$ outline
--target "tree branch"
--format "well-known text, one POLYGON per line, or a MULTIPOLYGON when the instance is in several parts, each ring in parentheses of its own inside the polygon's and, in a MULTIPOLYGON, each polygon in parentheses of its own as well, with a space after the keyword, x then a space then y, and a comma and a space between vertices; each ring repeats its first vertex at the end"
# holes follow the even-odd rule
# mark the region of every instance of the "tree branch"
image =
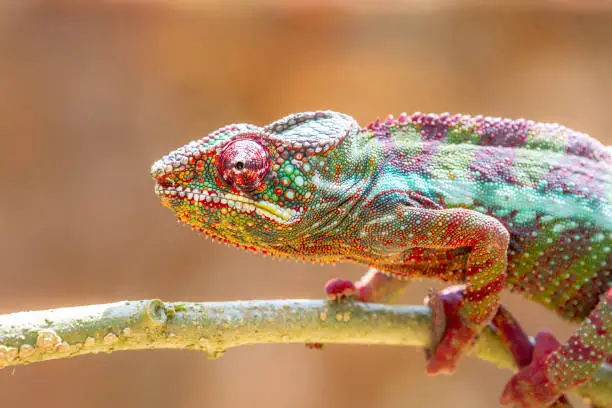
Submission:
MULTIPOLYGON (((359 302, 335 304, 321 300, 287 300, 220 302, 211 303, 163 302, 159 300, 141 300, 0 315, 0 368, 16 365, 93 353, 127 350, 172 348, 203 350, 212 358, 220 357, 229 347, 266 343, 305 343, 310 342, 329 343, 397 345, 425 347, 429 343, 431 316, 429 308, 422 306, 392 306, 359 302)), ((487 329, 479 338, 472 351, 473 355, 504 368, 515 369, 512 357, 493 330, 487 329)), ((575 390, 578 394, 601 406, 612 406, 612 368, 604 365, 590 382, 575 390)))

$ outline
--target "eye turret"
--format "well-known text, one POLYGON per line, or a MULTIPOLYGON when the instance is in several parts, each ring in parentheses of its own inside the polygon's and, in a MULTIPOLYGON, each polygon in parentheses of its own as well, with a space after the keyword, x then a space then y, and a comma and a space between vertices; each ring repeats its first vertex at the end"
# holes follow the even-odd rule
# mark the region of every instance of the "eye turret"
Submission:
POLYGON ((225 182, 237 189, 246 192, 252 192, 257 190, 268 171, 270 166, 268 152, 262 145, 255 141, 247 139, 239 139, 231 142, 220 153, 217 165, 219 173, 225 182))

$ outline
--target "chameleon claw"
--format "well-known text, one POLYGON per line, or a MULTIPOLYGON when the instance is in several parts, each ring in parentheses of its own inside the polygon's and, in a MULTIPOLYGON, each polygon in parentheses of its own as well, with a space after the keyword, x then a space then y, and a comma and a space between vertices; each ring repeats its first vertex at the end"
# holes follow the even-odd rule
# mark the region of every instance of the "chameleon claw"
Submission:
POLYGON ((335 302, 340 302, 355 298, 357 291, 355 285, 352 281, 335 278, 337 279, 332 279, 327 282, 324 289, 327 296, 330 301, 335 302))
MULTIPOLYGON (((355 299, 358 292, 355 285, 352 281, 336 278, 328 281, 325 285, 324 290, 329 301, 336 303, 340 303, 346 301, 355 299)), ((322 350, 325 344, 316 342, 314 343, 305 343, 306 347, 312 350, 322 350)))
POLYGON ((430 333, 430 343, 425 349, 426 360, 429 361, 438 347, 444 335, 447 322, 444 310, 444 303, 442 299, 434 289, 429 289, 428 294, 424 300, 424 304, 430 307, 432 312, 432 321, 430 333))

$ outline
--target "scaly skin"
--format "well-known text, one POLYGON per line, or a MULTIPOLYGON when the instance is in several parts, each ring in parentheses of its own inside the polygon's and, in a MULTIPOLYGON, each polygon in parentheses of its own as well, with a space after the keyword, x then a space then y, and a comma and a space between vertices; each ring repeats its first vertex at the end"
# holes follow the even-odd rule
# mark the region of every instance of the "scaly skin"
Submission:
POLYGON ((331 111, 296 113, 262 128, 245 124, 229 125, 169 153, 152 166, 151 173, 157 182, 155 191, 162 203, 172 209, 181 221, 218 240, 262 253, 323 263, 355 262, 400 279, 431 278, 464 283, 463 289, 446 291, 441 298, 457 302, 457 316, 449 316, 444 336, 427 363, 428 374, 451 373, 480 330, 491 321, 499 307, 499 294, 506 287, 554 310, 565 319, 581 323, 575 335, 561 347, 544 335, 531 363, 512 378, 502 396, 501 403, 531 407, 552 403, 565 391, 585 382, 612 353, 612 251, 612 158, 609 150, 593 138, 558 125, 519 120, 451 115, 404 114, 360 128, 352 117, 331 111))

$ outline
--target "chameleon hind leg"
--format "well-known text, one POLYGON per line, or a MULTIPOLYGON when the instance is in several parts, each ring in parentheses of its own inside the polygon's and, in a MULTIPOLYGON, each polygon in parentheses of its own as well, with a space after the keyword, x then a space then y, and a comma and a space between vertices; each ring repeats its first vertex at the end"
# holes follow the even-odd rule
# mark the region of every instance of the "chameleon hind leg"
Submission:
MULTIPOLYGON (((401 295, 410 280, 404 279, 400 280, 388 274, 380 272, 374 268, 370 268, 367 273, 356 282, 340 279, 332 279, 326 284, 325 289, 327 296, 333 301, 343 301, 350 297, 356 300, 364 302, 392 302, 401 295)), ((432 308, 432 326, 430 346, 426 348, 426 355, 428 360, 443 337, 449 319, 460 319, 458 308, 465 285, 458 285, 439 292, 431 291, 424 303, 432 308)), ((534 348, 527 335, 514 317, 504 306, 500 305, 490 324, 495 330, 514 358, 516 365, 520 368, 528 366, 531 362, 534 348)), ((562 394, 550 408, 571 408, 572 406, 562 394)), ((323 344, 316 343, 308 345, 313 348, 321 348, 323 344)), ((537 344, 538 350, 543 344, 539 340, 537 344)))
MULTIPOLYGON (((520 369, 527 366, 531 363, 534 352, 538 353, 545 348, 556 347, 559 343, 547 337, 536 338, 536 346, 532 345, 528 336, 514 317, 504 306, 500 305, 495 315, 489 324, 495 331, 512 355, 516 365, 520 369)), ((457 285, 438 292, 430 292, 425 301, 432 309, 432 328, 430 344, 425 353, 430 356, 437 346, 447 326, 453 326, 461 322, 458 310, 465 289, 465 285, 457 285)), ((554 408, 571 408, 572 406, 563 394, 549 407, 554 408)))
POLYGON ((500 400, 503 405, 515 404, 523 408, 527 408, 545 406, 555 400, 561 393, 584 383, 597 371, 603 362, 610 361, 612 354, 612 288, 609 288, 593 311, 589 315, 580 325, 578 329, 565 344, 560 345, 548 331, 541 331, 536 336, 536 344, 531 363, 515 374, 506 386, 500 400))

